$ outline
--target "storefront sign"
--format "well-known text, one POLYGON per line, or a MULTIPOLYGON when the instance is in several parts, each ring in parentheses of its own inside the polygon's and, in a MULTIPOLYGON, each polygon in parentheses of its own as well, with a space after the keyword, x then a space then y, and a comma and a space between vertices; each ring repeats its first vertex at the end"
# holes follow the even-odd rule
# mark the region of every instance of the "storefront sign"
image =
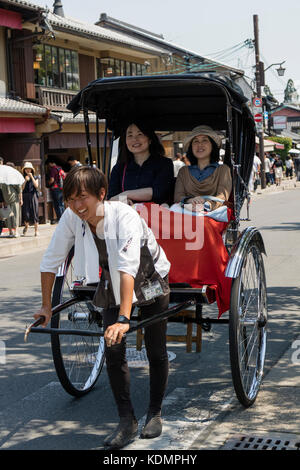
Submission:
POLYGON ((35 120, 32 118, 13 118, 1 117, 0 120, 0 133, 34 133, 35 131, 35 120))
POLYGON ((273 116, 273 128, 276 129, 286 129, 287 127, 287 117, 285 116, 273 116))
POLYGON ((2 26, 14 29, 22 29, 22 18, 20 14, 16 12, 12 12, 7 10, 1 9, 0 10, 0 26, 2 26))

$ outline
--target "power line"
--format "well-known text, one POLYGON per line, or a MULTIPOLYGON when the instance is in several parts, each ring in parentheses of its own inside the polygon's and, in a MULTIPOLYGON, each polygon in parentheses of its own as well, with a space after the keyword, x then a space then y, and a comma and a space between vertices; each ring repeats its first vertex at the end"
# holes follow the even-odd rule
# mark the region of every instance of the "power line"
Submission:
POLYGON ((235 50, 239 50, 240 48, 247 47, 250 49, 254 48, 253 47, 253 41, 252 39, 248 39, 244 41, 228 48, 214 53, 206 54, 207 57, 217 57, 226 55, 235 51, 235 50))

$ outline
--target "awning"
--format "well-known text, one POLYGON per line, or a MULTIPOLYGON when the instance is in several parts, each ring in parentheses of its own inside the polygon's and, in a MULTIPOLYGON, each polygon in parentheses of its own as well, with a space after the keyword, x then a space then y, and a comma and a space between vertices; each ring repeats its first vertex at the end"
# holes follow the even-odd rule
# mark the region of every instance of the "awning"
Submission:
MULTIPOLYGON (((49 149, 61 149, 82 148, 86 148, 87 144, 86 135, 82 133, 57 133, 59 134, 49 135, 49 149)), ((97 147, 96 134, 90 134, 91 146, 93 147, 97 147)), ((99 143, 100 147, 104 147, 104 135, 100 133, 99 138, 99 143)), ((107 142, 107 146, 111 145, 110 144, 110 140, 108 137, 107 142)))
POLYGON ((35 122, 34 118, 18 118, 0 117, 0 133, 34 133, 35 131, 35 122))
POLYGON ((4 9, 0 9, 0 26, 2 26, 14 29, 22 29, 22 15, 16 12, 10 11, 4 9))
MULTIPOLYGON (((274 141, 266 139, 264 139, 264 147, 265 151, 270 151, 275 149, 273 148, 280 149, 284 149, 284 145, 274 141)), ((259 139, 257 136, 255 139, 257 146, 259 143, 259 139)))
POLYGON ((268 140, 264 140, 265 144, 269 145, 273 145, 276 149, 281 149, 283 150, 285 148, 284 145, 274 141, 268 140))
POLYGON ((267 151, 273 151, 275 146, 275 142, 267 140, 264 140, 264 150, 267 151))

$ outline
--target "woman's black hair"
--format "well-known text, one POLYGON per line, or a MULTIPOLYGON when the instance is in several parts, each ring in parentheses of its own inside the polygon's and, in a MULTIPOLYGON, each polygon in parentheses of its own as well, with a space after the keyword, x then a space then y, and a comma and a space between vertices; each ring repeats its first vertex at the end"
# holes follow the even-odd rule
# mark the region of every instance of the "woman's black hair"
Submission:
MULTIPOLYGON (((26 168, 24 168, 22 172, 24 178, 26 175, 26 170, 25 172, 26 168)), ((34 175, 35 173, 36 172, 31 170, 33 169, 29 168, 33 174, 34 175)))
POLYGON ((152 156, 165 156, 165 150, 158 137, 153 130, 137 120, 134 120, 125 126, 123 129, 120 136, 119 149, 119 153, 118 160, 120 163, 127 164, 134 158, 133 154, 128 150, 126 143, 126 132, 129 126, 133 124, 137 126, 140 131, 150 139, 149 151, 152 156))
MULTIPOLYGON (((210 163, 214 163, 219 161, 220 150, 215 141, 208 136, 207 136, 209 140, 212 145, 212 151, 210 157, 210 163)), ((192 165, 197 165, 198 162, 192 151, 192 140, 187 151, 186 155, 192 165)))

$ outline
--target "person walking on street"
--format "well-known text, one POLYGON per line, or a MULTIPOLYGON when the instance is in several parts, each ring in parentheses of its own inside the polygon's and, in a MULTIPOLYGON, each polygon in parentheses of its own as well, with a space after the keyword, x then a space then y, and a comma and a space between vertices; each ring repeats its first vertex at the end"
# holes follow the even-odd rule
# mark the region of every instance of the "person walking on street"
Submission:
MULTIPOLYGON (((153 233, 135 210, 128 205, 118 201, 105 201, 107 182, 105 175, 97 168, 82 166, 73 168, 66 177, 63 190, 65 200, 68 206, 61 219, 41 263, 42 307, 34 316, 35 320, 45 316, 42 326, 45 327, 51 318, 51 294, 57 270, 67 255, 71 247, 75 244, 74 266, 75 275, 86 277, 87 283, 98 282, 98 286, 93 301, 95 305, 102 308, 107 371, 120 418, 119 424, 115 430, 105 441, 105 446, 110 449, 118 449, 124 447, 136 436, 138 428, 130 395, 129 369, 126 358, 126 340, 125 335, 130 326, 130 318, 133 304, 141 306, 142 319, 167 310, 169 303, 169 290, 168 276, 170 264, 163 250, 157 243, 153 233), (99 282, 99 264, 102 270, 99 282)), ((167 320, 163 320, 145 328, 145 344, 149 361, 150 383, 150 393, 147 417, 140 437, 150 439, 160 435, 162 431, 161 408, 168 380, 168 358, 166 346, 166 334, 167 320)))
POLYGON ((26 162, 23 167, 22 172, 25 179, 25 182, 23 186, 23 198, 22 215, 23 221, 25 226, 23 230, 24 237, 28 231, 29 223, 33 223, 35 231, 35 236, 38 236, 38 224, 39 220, 38 211, 38 178, 34 176, 35 170, 31 162, 26 162))
POLYGON ((268 156, 268 154, 266 154, 265 157, 264 162, 265 160, 265 170, 266 184, 269 186, 271 183, 271 175, 270 177, 271 164, 270 160, 268 156))
POLYGON ((64 205, 63 196, 63 182, 65 178, 65 173, 61 167, 57 166, 56 162, 54 157, 49 156, 46 163, 49 167, 49 178, 48 182, 50 189, 54 207, 58 222, 59 221, 65 209, 64 205))
POLYGON ((270 154, 269 158, 270 162, 270 177, 271 185, 275 184, 275 178, 273 166, 275 159, 275 154, 270 154))
POLYGON ((299 156, 295 158, 294 163, 295 172, 296 176, 296 180, 299 181, 300 181, 300 154, 299 156))
POLYGON ((252 169, 251 172, 249 182, 249 189, 250 193, 252 193, 256 191, 257 187, 257 180, 260 172, 260 168, 261 162, 260 158, 255 154, 254 156, 252 169))
MULTIPOLYGON (((20 212, 20 208, 23 204, 22 191, 22 185, 18 184, 1 184, 2 196, 4 200, 5 204, 10 206, 12 211, 12 215, 6 219, 6 225, 9 230, 9 237, 15 237, 15 238, 19 237, 20 212)), ((14 168, 16 166, 12 163, 8 162, 10 167, 14 168)))
POLYGON ((174 172, 174 177, 177 178, 178 173, 181 167, 185 166, 185 164, 182 160, 182 155, 179 153, 177 153, 175 159, 173 160, 174 172))
POLYGON ((283 163, 279 156, 280 155, 276 155, 275 160, 273 164, 273 167, 275 175, 275 180, 276 186, 280 186, 283 176, 283 163))
POLYGON ((291 155, 290 154, 286 160, 285 164, 286 168, 286 178, 288 178, 292 179, 293 177, 293 172, 294 166, 293 161, 291 157, 291 155))
MULTIPOLYGON (((5 203, 2 191, 0 188, 0 207, 1 209, 4 204, 5 203)), ((2 233, 2 231, 5 225, 5 221, 0 219, 0 237, 2 233)), ((4 160, 1 156, 0 158, 0 165, 2 165, 4 164, 4 160)))

